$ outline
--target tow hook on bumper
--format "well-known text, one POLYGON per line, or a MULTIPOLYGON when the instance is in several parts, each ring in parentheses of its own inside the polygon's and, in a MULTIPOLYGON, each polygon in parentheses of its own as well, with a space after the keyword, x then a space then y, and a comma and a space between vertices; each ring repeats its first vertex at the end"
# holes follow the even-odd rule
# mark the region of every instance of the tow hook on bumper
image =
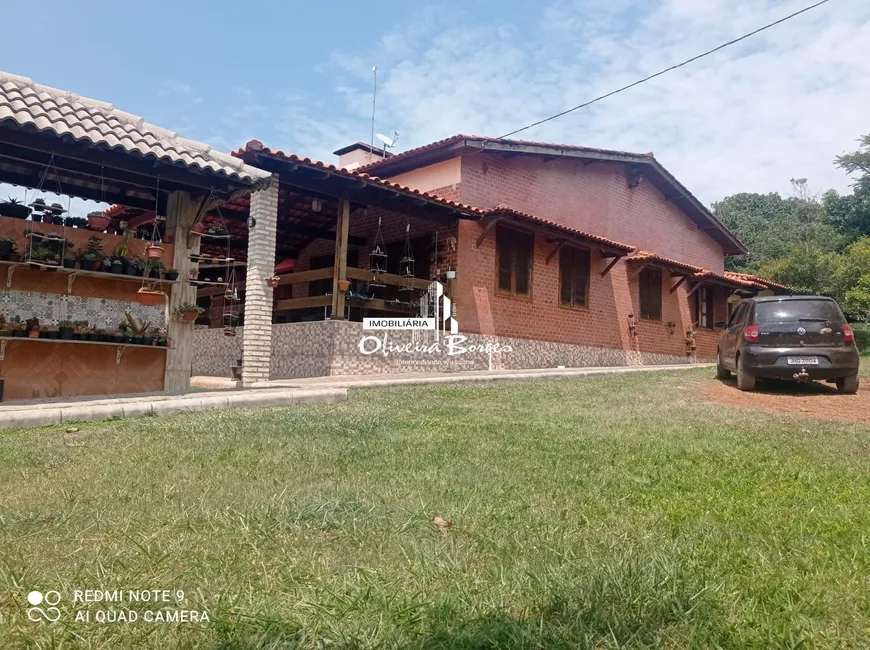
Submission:
POLYGON ((809 378, 809 375, 805 368, 802 368, 800 371, 793 374, 793 379, 800 383, 807 382, 809 378))

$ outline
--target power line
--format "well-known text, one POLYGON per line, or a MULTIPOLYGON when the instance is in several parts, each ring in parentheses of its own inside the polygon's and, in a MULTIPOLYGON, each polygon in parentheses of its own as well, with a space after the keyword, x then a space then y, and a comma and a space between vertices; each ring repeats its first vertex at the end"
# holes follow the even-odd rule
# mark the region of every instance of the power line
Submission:
POLYGON ((829 2, 831 0, 822 0, 814 4, 755 30, 740 37, 725 43, 703 53, 625 86, 584 103, 498 137, 506 138, 517 133, 524 131, 600 101, 627 90, 689 64, 773 27, 778 25, 829 2))

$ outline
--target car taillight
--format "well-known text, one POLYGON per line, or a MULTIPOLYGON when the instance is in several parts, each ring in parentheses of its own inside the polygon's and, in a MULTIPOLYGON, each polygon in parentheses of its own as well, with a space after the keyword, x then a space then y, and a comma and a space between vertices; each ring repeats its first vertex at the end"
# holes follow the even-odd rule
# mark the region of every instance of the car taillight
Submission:
POLYGON ((757 343, 759 340, 759 329, 757 325, 753 325, 748 327, 744 331, 744 337, 747 342, 753 343, 757 343))
POLYGON ((843 336, 845 342, 854 342, 854 334, 852 328, 847 324, 843 324, 843 336))

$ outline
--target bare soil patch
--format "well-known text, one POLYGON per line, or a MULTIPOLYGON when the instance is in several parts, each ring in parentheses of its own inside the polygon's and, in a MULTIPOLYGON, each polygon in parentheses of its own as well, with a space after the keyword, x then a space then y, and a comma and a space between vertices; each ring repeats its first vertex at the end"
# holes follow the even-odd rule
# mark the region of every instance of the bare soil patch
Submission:
POLYGON ((708 397, 717 402, 730 405, 775 412, 781 412, 822 419, 849 422, 870 423, 870 380, 862 378, 859 391, 856 395, 842 395, 837 392, 835 385, 822 382, 809 382, 803 385, 787 381, 759 380, 755 391, 743 392, 738 390, 733 378, 727 381, 711 380, 704 383, 704 390, 708 397))

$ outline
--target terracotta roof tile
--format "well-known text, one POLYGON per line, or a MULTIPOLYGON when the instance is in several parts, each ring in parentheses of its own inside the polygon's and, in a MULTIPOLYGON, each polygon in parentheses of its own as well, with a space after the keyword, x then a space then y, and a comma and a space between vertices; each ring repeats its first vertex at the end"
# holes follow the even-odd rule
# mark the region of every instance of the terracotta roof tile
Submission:
POLYGON ((646 251, 640 250, 626 259, 626 263, 657 263, 669 267, 690 271, 698 273, 706 270, 700 267, 668 258, 646 251))
POLYGON ((633 251, 636 247, 582 231, 527 213, 515 210, 504 204, 499 204, 497 207, 486 211, 484 216, 506 215, 542 224, 564 232, 569 233, 586 240, 621 250, 627 253, 633 251))
POLYGON ((212 149, 208 145, 183 138, 173 132, 146 122, 143 118, 119 110, 109 103, 78 96, 73 93, 37 84, 27 77, 0 72, 0 121, 11 121, 21 126, 31 125, 41 131, 51 131, 59 136, 69 135, 76 140, 86 140, 91 143, 155 158, 252 183, 267 179, 270 173, 247 165, 235 158, 212 149))
POLYGON ((319 161, 278 150, 272 150, 256 140, 252 140, 240 149, 233 151, 230 155, 240 158, 248 152, 261 153, 286 161, 328 171, 337 175, 366 181, 374 185, 383 187, 420 197, 429 200, 434 203, 479 216, 483 215, 485 211, 479 208, 446 199, 431 193, 425 192, 395 183, 355 170, 349 170, 319 161))
POLYGON ((405 159, 468 139, 489 141, 508 144, 539 146, 543 146, 573 151, 587 151, 593 153, 597 153, 627 156, 637 156, 654 158, 653 153, 636 153, 614 150, 603 149, 576 145, 512 139, 496 138, 485 136, 458 134, 453 136, 395 154, 386 159, 373 162, 359 168, 363 170, 373 170, 388 163, 392 164, 405 159))

